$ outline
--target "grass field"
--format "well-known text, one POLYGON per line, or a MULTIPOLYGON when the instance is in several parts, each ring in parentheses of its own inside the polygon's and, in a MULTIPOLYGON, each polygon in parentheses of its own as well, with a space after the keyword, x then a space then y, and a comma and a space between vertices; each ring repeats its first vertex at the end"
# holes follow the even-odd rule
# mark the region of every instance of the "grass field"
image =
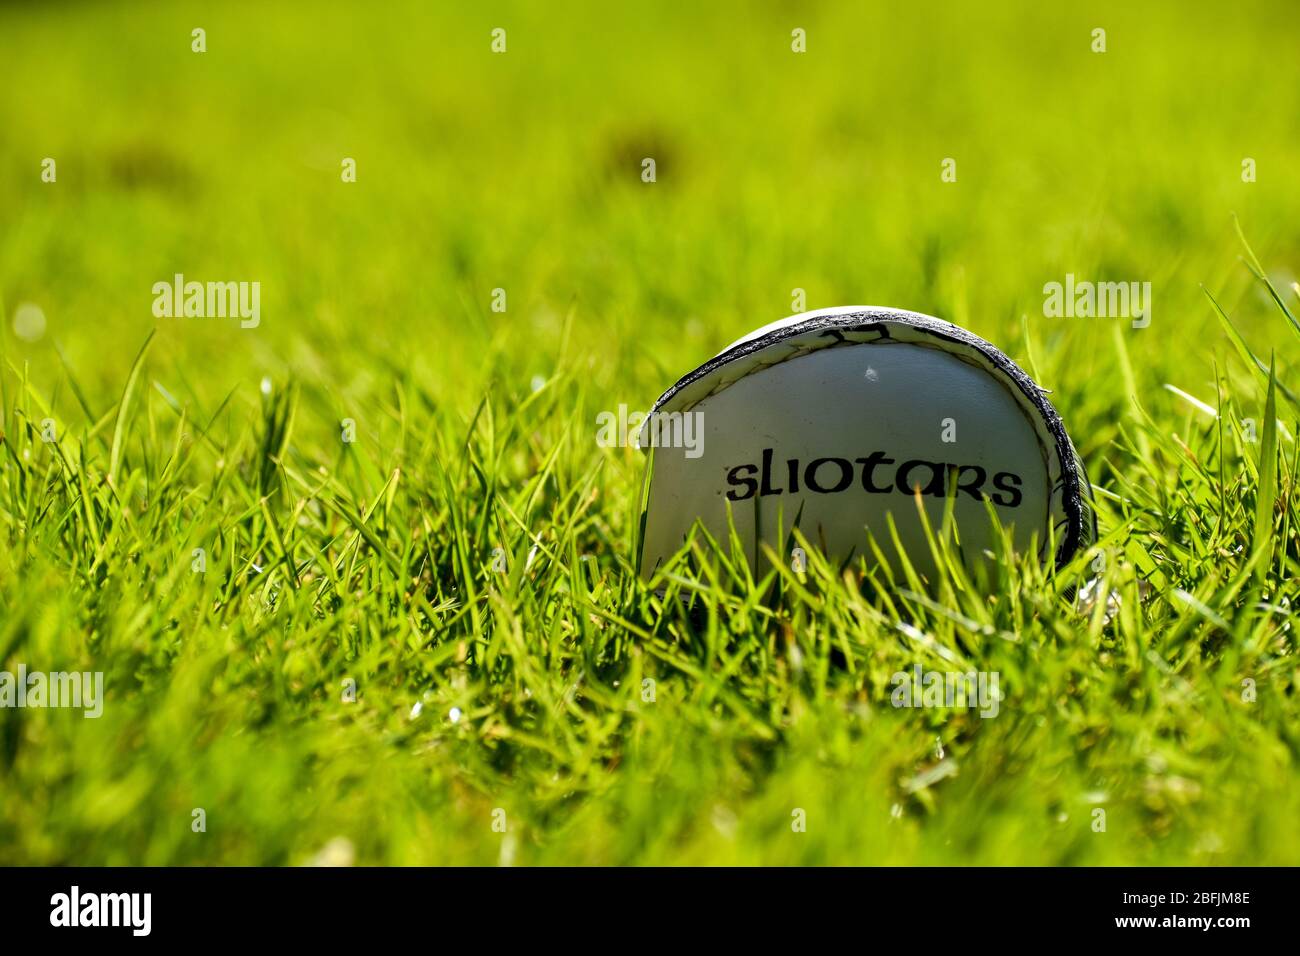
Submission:
POLYGON ((1300 382, 1299 66, 1295 13, 1287 4, 1007 4, 359 4, 0 4, 0 576, 0 670, 102 671, 104 710, 0 709, 0 864, 1294 864, 1300 861, 1300 664, 1292 608, 1300 597, 1300 503, 1295 492, 1300 382), (633 573, 642 456, 595 440, 600 411, 647 408, 665 387, 742 333, 797 310, 796 289, 811 308, 867 302, 950 318, 998 345, 1050 390, 1097 487, 1100 546, 1053 575, 1009 554, 986 590, 950 573, 919 588, 813 564, 756 581, 703 549, 648 586, 633 573), (954 664, 1001 674, 999 715, 890 706, 892 673, 954 664), (1043 287, 1066 276, 1152 283, 1152 322, 1045 316, 1043 287), (260 282, 260 320, 155 317, 154 283, 186 279, 260 282), (1071 597, 1099 569, 1119 608, 1071 597))

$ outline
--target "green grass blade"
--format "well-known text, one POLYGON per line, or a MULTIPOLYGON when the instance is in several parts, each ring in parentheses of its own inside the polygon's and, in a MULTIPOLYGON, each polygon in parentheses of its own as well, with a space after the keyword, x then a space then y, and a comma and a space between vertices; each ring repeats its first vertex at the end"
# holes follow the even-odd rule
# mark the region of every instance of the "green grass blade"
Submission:
POLYGON ((1253 551, 1258 562, 1257 572, 1261 579, 1266 575, 1273 542, 1273 514, 1277 493, 1277 425, 1274 368, 1271 360, 1269 372, 1269 383, 1260 438, 1261 442, 1258 485, 1253 532, 1253 551))
POLYGON ((119 471, 131 406, 144 359, 156 334, 156 330, 150 332, 135 358, 128 375, 118 407, 117 416, 111 446, 108 480, 110 486, 115 485, 119 471))

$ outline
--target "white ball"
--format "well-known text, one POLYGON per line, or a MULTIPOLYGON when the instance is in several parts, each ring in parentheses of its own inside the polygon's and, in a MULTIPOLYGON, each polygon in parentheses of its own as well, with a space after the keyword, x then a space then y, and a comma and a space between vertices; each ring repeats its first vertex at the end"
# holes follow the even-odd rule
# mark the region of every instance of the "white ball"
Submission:
POLYGON ((1090 485, 1057 415, 1034 382, 993 346, 953 324, 915 313, 871 307, 852 307, 799 314, 754 331, 681 380, 656 403, 639 439, 650 455, 639 566, 645 577, 680 548, 696 520, 726 549, 732 525, 756 571, 769 567, 759 545, 765 541, 782 560, 790 561, 792 526, 835 563, 865 555, 874 564, 868 532, 889 560, 894 552, 891 517, 901 549, 921 573, 934 572, 917 499, 936 532, 951 506, 963 554, 971 565, 991 543, 990 508, 1021 550, 1035 548, 1045 561, 1052 532, 1062 562, 1095 537, 1090 485))

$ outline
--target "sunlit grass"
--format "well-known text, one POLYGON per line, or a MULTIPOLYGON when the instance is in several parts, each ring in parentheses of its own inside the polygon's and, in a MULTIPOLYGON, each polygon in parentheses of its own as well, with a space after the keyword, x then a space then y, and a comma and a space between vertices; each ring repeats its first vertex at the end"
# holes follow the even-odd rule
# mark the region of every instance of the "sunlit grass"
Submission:
POLYGON ((1257 58, 1277 11, 1217 19, 1175 6, 1054 14, 1046 8, 790 12, 774 3, 659 14, 522 6, 499 9, 228 5, 217 11, 108 5, 0 9, 0 55, 14 79, 0 91, 0 669, 103 670, 108 698, 99 720, 56 709, 0 710, 0 863, 302 863, 328 855, 364 863, 1295 863, 1300 850, 1300 702, 1293 613, 1300 577, 1296 379, 1300 197, 1293 126, 1300 74, 1295 58, 1257 58), (789 312, 795 288, 815 307, 864 302, 918 309, 960 322, 1000 346, 1050 390, 1098 488, 1099 544, 1055 574, 1005 550, 982 581, 949 567, 932 582, 824 563, 812 547, 802 574, 783 560, 756 576, 704 541, 650 583, 633 574, 642 460, 635 449, 597 446, 595 415, 624 403, 643 409, 678 376, 742 333, 789 312), (1042 286, 1067 274, 1154 283, 1153 324, 1043 317, 1042 286), (153 318, 150 286, 173 275, 263 283, 263 322, 153 318), (999 672, 999 713, 891 707, 891 677, 914 667, 999 672), (45 333, 18 337, 13 318, 23 302, 43 309, 45 333), (1103 21, 1111 49, 1091 54, 1088 30, 1103 21), (507 26, 510 52, 493 57, 489 30, 507 26), (808 28, 809 53, 789 53, 791 27, 808 28), (208 53, 190 53, 190 28, 207 26, 208 53), (358 182, 340 182, 339 159, 357 157, 358 182), (640 182, 643 156, 658 156, 658 182, 640 182), (957 183, 940 182, 940 159, 957 157, 957 183), (40 182, 43 157, 58 158, 58 183, 40 182), (1259 181, 1241 182, 1242 157, 1259 159, 1259 181))

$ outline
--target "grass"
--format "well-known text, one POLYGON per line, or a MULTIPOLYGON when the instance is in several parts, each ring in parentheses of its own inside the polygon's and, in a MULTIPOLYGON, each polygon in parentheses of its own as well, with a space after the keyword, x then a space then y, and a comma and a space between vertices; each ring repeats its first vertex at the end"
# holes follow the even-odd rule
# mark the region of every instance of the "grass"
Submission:
POLYGON ((230 5, 51 5, 0 7, 0 117, 0 669, 102 670, 108 699, 98 720, 60 709, 0 709, 0 863, 298 864, 317 861, 399 864, 1294 864, 1300 854, 1300 699, 1293 613, 1300 577, 1296 379, 1300 194, 1294 183, 1300 61, 1261 56, 1291 24, 1281 3, 1196 12, 1178 4, 900 8, 718 4, 694 11, 561 5, 230 5), (1049 388, 1098 488, 1100 546, 1054 574, 1005 552, 988 582, 949 569, 926 583, 812 563, 755 579, 703 544, 649 586, 632 573, 641 462, 636 450, 596 445, 598 411, 647 407, 665 386, 741 333, 790 312, 796 288, 811 308, 864 301, 939 314, 991 339, 1049 388), (915 666, 999 671, 1004 698, 998 716, 890 707, 891 675, 915 666), (192 279, 261 281, 262 323, 153 317, 151 287, 180 271, 192 279), (1153 283, 1153 323, 1044 317, 1043 285, 1066 275, 1153 283), (46 316, 44 335, 16 335, 18 312, 30 302, 46 316), (792 28, 807 29, 808 53, 790 52, 792 28), (357 183, 340 182, 341 158, 357 159, 357 183), (507 53, 489 50, 496 26, 508 29, 507 53), (642 158, 657 158, 657 182, 641 182, 642 158), (957 159, 957 182, 940 182, 943 158, 957 159), (57 182, 40 181, 43 158, 57 160, 57 182), (1089 49, 1096 26, 1107 28, 1107 52, 1089 49), (196 26, 207 30, 207 53, 189 49, 196 26))

